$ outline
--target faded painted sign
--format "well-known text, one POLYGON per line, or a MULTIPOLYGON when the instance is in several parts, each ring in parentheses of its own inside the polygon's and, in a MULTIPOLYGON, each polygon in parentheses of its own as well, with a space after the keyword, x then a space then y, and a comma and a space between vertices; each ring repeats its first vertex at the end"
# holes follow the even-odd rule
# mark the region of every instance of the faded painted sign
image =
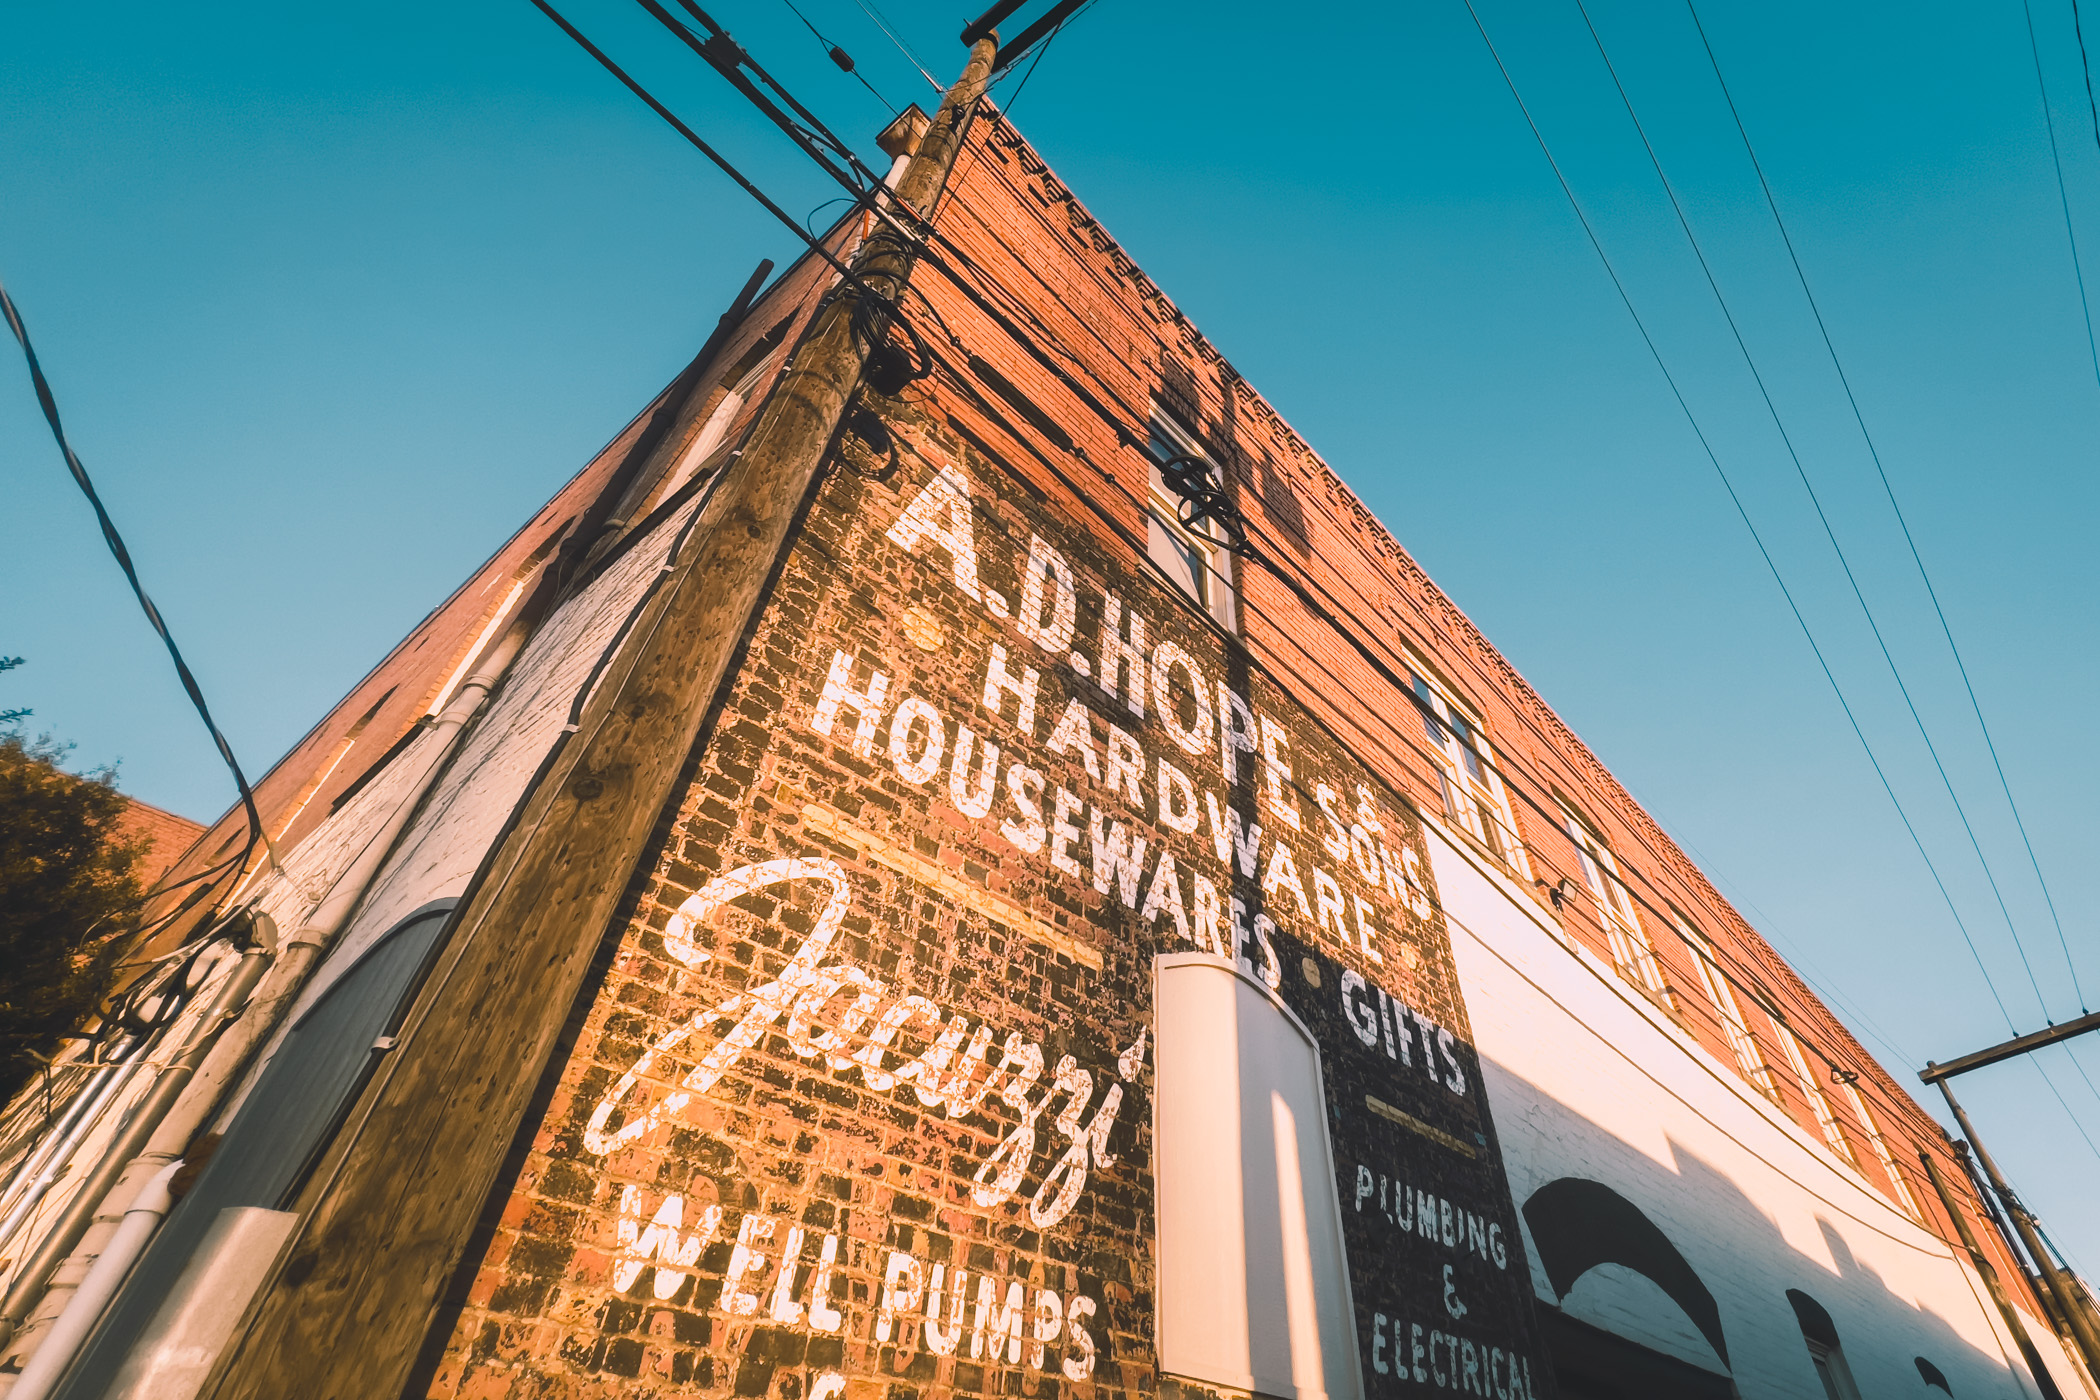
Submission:
POLYGON ((1531 1394, 1548 1386, 1529 1311, 1530 1284, 1415 816, 1175 591, 952 442, 929 436, 888 483, 834 470, 797 537, 632 920, 620 936, 452 1334, 433 1393, 777 1396, 782 1400, 962 1393, 1133 1395, 1152 1390, 1151 986, 1155 955, 1199 951, 1233 962, 1284 999, 1319 1041, 1366 1393, 1531 1394))

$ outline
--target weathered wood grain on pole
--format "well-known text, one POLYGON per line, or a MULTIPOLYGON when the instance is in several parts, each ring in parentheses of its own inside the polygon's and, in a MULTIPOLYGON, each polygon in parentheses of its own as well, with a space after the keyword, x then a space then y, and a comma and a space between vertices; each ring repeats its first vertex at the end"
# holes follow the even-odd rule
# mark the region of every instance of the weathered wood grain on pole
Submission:
MULTIPOLYGON (((826 308, 716 494, 679 567, 641 617, 607 672, 573 739, 536 790, 460 919, 445 956, 416 1005, 394 1050, 300 1204, 306 1216, 278 1276, 260 1298, 206 1393, 218 1396, 357 1400, 398 1394, 600 941, 712 706, 860 372, 863 352, 854 335, 851 291, 826 308)), ((907 209, 928 210, 944 183, 997 50, 993 37, 978 42, 895 194, 907 209)), ((894 298, 910 270, 911 250, 899 238, 871 237, 855 268, 867 285, 894 298)))
POLYGON ((1982 1251, 1970 1225, 1930 1153, 1921 1151, 1920 1156, 1928 1176, 1970 1259, 2020 1352, 2045 1400, 2062 1400, 2061 1394, 2035 1347, 1993 1266, 1982 1251))

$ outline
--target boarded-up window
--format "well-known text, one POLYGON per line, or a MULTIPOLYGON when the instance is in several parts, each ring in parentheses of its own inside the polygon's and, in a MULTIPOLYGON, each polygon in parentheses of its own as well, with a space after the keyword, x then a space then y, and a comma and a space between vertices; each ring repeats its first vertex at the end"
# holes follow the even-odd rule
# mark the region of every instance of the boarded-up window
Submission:
POLYGON ((1158 1346, 1161 1370, 1189 1380, 1292 1400, 1361 1400, 1360 1375, 1317 1048, 1305 1028, 1265 988, 1240 973, 1230 961, 1204 954, 1180 954, 1157 959, 1155 1083, 1156 1192, 1159 1245, 1158 1346))

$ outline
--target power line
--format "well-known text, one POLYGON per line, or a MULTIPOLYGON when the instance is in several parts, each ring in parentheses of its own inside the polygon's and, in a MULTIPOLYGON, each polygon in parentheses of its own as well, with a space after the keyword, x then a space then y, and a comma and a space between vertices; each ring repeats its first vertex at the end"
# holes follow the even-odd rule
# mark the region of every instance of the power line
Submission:
MULTIPOLYGON (((1581 15, 1597 49, 1671 204, 1672 208, 1741 352, 1799 476, 1855 596, 1894 678, 1966 832, 2000 909, 2045 1018, 2053 1023, 2046 1000, 1997 881, 1978 839, 1919 713, 1875 619, 1808 477, 1740 330, 1694 233, 1682 205, 1662 168, 1657 154, 1610 59, 1583 0, 1575 0, 1576 7, 1581 15)), ((2043 1066, 2036 1062, 2036 1068, 2097 1159, 2100 1159, 2100 1145, 2096 1145, 2043 1066)), ((2073 1061, 2082 1078, 2086 1077, 2084 1069, 2073 1057, 2073 1061)), ((1935 868, 1933 873, 1936 881, 1940 878, 1935 868)), ((1905 825, 1909 826, 1909 818, 1904 815, 1905 825)), ((1896 798, 1891 788, 1890 793, 1893 802, 1896 798)), ((2068 208, 2066 204, 2067 228, 2068 224, 2068 208)), ((1928 868, 1932 863, 1927 855, 1928 868)), ((1921 844, 1919 853, 1925 854, 1921 844)), ((2054 143, 2052 124, 2052 148, 2054 143)))
MULTIPOLYGON (((2066 232, 2097 384, 2100 384, 2100 342, 2096 342, 2091 311, 2084 282, 2068 200, 2052 112, 2049 105, 2031 9, 2031 0, 2023 0, 2023 9, 2052 158, 2066 232)), ((2096 127, 2096 139, 2100 139, 2100 127, 2096 127)))
POLYGON ((2100 103, 2096 103, 2089 60, 2083 35, 2078 0, 2070 0, 2081 63, 2081 72, 2088 98, 2089 111, 2091 115, 2096 144, 2100 146, 2100 103))
POLYGON ((2009 1028, 2017 1029, 1953 900, 1902 805, 1791 592, 1645 324, 1566 177, 1491 40, 1471 0, 1463 0, 1473 22, 1605 270, 1675 399, 1791 610, 1864 751, 1939 890, 2009 1028))
POLYGON ((235 782, 251 831, 242 855, 243 862, 259 840, 265 847, 272 866, 280 869, 276 849, 261 820, 254 794, 228 742, 212 717, 204 696, 163 618, 143 588, 131 556, 82 463, 66 437, 54 395, 41 368, 24 321, 4 286, 0 286, 0 308, 24 355, 41 410, 75 482, 92 507, 106 543, 124 575, 148 621, 167 649, 181 684, 235 782))
MULTIPOLYGON (((1878 451, 1795 248, 1696 8, 1695 0, 1687 0, 1688 9, 1719 86, 1824 344, 1956 664, 1994 766, 2053 921, 2082 1012, 2087 1003, 2053 896, 2048 886, 1958 645, 1878 451)), ((2096 141, 2100 141, 2100 112, 2095 115, 2096 141)))
POLYGON ((1050 46, 1066 27, 1091 8, 1093 0, 1089 0, 1080 9, 1062 19, 1037 49, 1031 58, 1027 68, 1005 100, 1004 109, 1009 114, 1050 46))
POLYGON ((901 111, 874 87, 842 47, 825 36, 792 0, 782 0, 826 50, 833 64, 852 76, 894 116, 901 111))
POLYGON ((870 0, 853 0, 857 6, 937 92, 946 92, 940 82, 870 0))
POLYGON ((2048 1006, 1993 872, 1882 633, 1778 411, 1776 405, 1685 212, 1582 0, 1574 0, 1626 111, 1640 139, 1717 304, 1720 309, 1829 542, 1939 774, 1988 880, 2045 1019, 2049 1018, 2048 1006))
MULTIPOLYGON (((1115 431, 1121 441, 1127 444, 1138 444, 1139 436, 1093 398, 1089 392, 1072 380, 1062 367, 1053 362, 1033 341, 1029 335, 985 302, 968 284, 957 279, 953 270, 945 266, 937 255, 929 253, 927 260, 976 303, 979 308, 1055 377, 1065 384, 1083 404, 1090 408, 1104 423, 1115 431)), ((1413 699, 1404 682, 1395 678, 1381 660, 1371 652, 1363 639, 1344 623, 1333 609, 1325 607, 1307 593, 1304 586, 1281 569, 1264 551, 1259 560, 1269 567, 1272 574, 1298 594, 1300 601, 1313 615, 1321 620, 1352 645, 1372 668, 1384 675, 1389 682, 1398 686, 1413 699)), ((1029 266, 991 225, 979 218, 978 225, 1037 279, 1051 299, 1077 317, 1077 313, 1056 288, 1044 283, 1039 270, 1029 266)), ((1121 524, 1112 516, 1105 514, 1086 492, 1033 448, 1029 446, 1030 451, 1073 492, 1075 498, 1099 515, 1111 530, 1121 533, 1121 524)), ((1874 1092, 1886 1104, 1896 1109, 1899 1115, 1907 1119, 1914 1119, 1935 1134, 1938 1130, 1911 1099, 1899 1096, 1892 1097, 1883 1093, 1878 1086, 1874 1092)), ((1076 455, 1100 472, 1109 483, 1142 510, 1144 503, 1125 482, 1091 459, 1083 449, 1074 448, 1076 455)), ((984 279, 995 289, 1004 290, 990 274, 977 266, 969 256, 935 229, 932 236, 946 249, 951 250, 974 275, 984 279)), ((1772 1001, 1771 993, 1762 986, 1753 974, 1746 983, 1743 977, 1723 971, 1724 977, 1739 988, 1748 991, 1764 1005, 1772 1001)), ((1293 635, 1282 619, 1271 616, 1252 599, 1243 597, 1243 603, 1251 612, 1263 616, 1276 627, 1280 637, 1293 635)), ((1530 793, 1523 784, 1511 783, 1509 789, 1550 823, 1553 819, 1530 793)), ((1675 928, 1668 915, 1639 893, 1629 890, 1630 894, 1653 916, 1663 921, 1666 925, 1675 928)), ((1058 334, 1033 314, 1032 310, 1023 305, 1018 313, 1026 315, 1042 334, 1054 343, 1058 334)), ((982 405, 986 401, 959 374, 955 374, 945 360, 941 364, 950 370, 958 385, 971 397, 982 405)), ((1433 756, 1427 755, 1413 739, 1403 736, 1399 739, 1403 746, 1423 756, 1434 767, 1436 760, 1433 756)), ((1842 1067, 1819 1047, 1811 1045, 1809 1049, 1835 1071, 1842 1067)), ((1061 353, 1073 361, 1074 366, 1094 377, 1091 371, 1069 351, 1060 347, 1061 353)), ((1321 585, 1314 583, 1336 608, 1347 611, 1346 607, 1321 585)), ((1399 760, 1402 772, 1409 771, 1406 760, 1381 743, 1380 748, 1389 755, 1399 760)), ((1102 382, 1102 390, 1108 397, 1122 403, 1120 396, 1112 386, 1102 382)), ((943 328, 957 347, 967 353, 967 348, 942 321, 943 328)), ((1633 871, 1635 877, 1652 888, 1652 882, 1636 867, 1633 871)), ((1277 544, 1258 523, 1250 521, 1263 535, 1267 544, 1277 544)), ((1350 587, 1367 606, 1373 606, 1362 594, 1361 589, 1352 582, 1350 587)), ((1854 1042, 1862 1061, 1871 1063, 1872 1057, 1854 1042)), ((1080 317, 1080 323, 1087 326, 1099 341, 1099 331, 1080 317)), ((1527 775, 1527 782, 1543 787, 1543 781, 1527 775)), ((1907 1062, 1912 1058, 1898 1050, 1897 1059, 1907 1062)), ((1495 763, 1482 756, 1482 761, 1490 767, 1496 767, 1495 763)), ((1003 421, 994 409, 992 416, 995 422, 1003 421)), ((1375 743, 1380 741, 1366 732, 1365 737, 1375 743)), ((1549 745, 1554 741, 1548 736, 1540 735, 1549 745)), ((1840 1033, 1844 1034, 1842 1025, 1833 1021, 1840 1033)), ((1533 855, 1551 868, 1536 851, 1533 855)), ((1142 548, 1140 543, 1132 540, 1133 548, 1142 548)), ((1251 487, 1243 483, 1242 489, 1251 492, 1251 487)), ((1319 508, 1332 521, 1331 513, 1319 508)), ((1007 430, 1010 434, 1015 431, 1008 424, 1007 430)), ((1736 955, 1731 951, 1730 956, 1732 960, 1736 955)), ((928 302, 928 309, 932 310, 932 304, 928 302)), ((1258 498, 1259 492, 1252 492, 1258 498)), ((1664 865, 1670 864, 1665 858, 1664 865)), ((1293 667, 1293 675, 1298 674, 1293 667)))
MULTIPOLYGON (((1050 370, 1058 379, 1080 399, 1082 403, 1116 431, 1120 441, 1126 444, 1138 446, 1143 451, 1143 446, 1139 437, 1111 411, 1067 373, 1061 366, 1057 365, 1041 347, 1030 336, 994 307, 973 287, 952 268, 947 265, 944 259, 935 254, 930 250, 924 250, 928 262, 942 272, 949 282, 965 295, 974 305, 1012 338, 1017 345, 1026 350, 1040 363, 1050 370)), ((1292 588, 1306 605, 1318 616, 1324 619, 1335 631, 1353 644, 1375 668, 1382 669, 1379 662, 1366 650, 1364 642, 1341 623, 1340 619, 1327 610, 1322 608, 1304 590, 1302 585, 1271 563, 1272 573, 1292 588)), ((1075 497, 1104 519, 1111 529, 1122 534, 1120 523, 1104 513, 1101 509, 1083 489, 1073 482, 1039 453, 1035 453, 1038 458, 1073 491, 1075 497)), ((697 139, 684 129, 666 110, 635 83, 629 79, 594 49, 593 50, 586 42, 584 46, 589 50, 617 76, 621 77, 631 89, 635 91, 657 111, 675 126, 679 127, 683 134, 687 134, 689 139, 694 140, 698 144, 697 139)), ((951 362, 942 357, 937 361, 961 387, 965 390, 966 394, 992 413, 995 421, 1004 421, 982 396, 976 393, 974 389, 951 362)), ((1093 462, 1082 449, 1074 449, 1082 460, 1086 460, 1091 465, 1113 484, 1123 491, 1126 496, 1130 496, 1135 499, 1126 483, 1122 482, 1105 468, 1093 462)), ((1902 1098, 1888 1099, 1881 1092, 1877 1085, 1875 1089, 1877 1097, 1881 1097, 1897 1109, 1900 1115, 1907 1117, 1918 1113, 1915 1103, 1902 1098)), ((967 255, 959 248, 935 230, 929 230, 934 238, 946 249, 962 259, 966 265, 971 265, 978 276, 987 276, 979 269, 975 269, 967 255)), ((1835 1060, 1833 1060, 1818 1047, 1811 1045, 1809 1049, 1832 1068, 1834 1072, 1841 1068, 1835 1060)), ((1755 994, 1760 995, 1760 1000, 1770 1002, 1770 993, 1763 993, 1753 981, 1749 988, 1755 994)), ((758 102, 762 107, 766 105, 763 100, 748 90, 748 85, 739 84, 740 90, 745 91, 745 95, 758 102)), ((1636 895, 1635 898, 1640 899, 1643 905, 1648 908, 1651 914, 1659 918, 1665 917, 1644 899, 1636 895)), ((1530 805, 1536 807, 1538 803, 1530 797, 1529 792, 1522 792, 1520 788, 1520 793, 1530 805)), ((931 301, 927 301, 926 305, 937 321, 941 320, 938 311, 933 309, 931 301)), ((803 110, 792 98, 787 96, 783 90, 782 94, 791 104, 796 106, 798 111, 803 110)), ((562 26, 570 32, 572 36, 581 40, 572 27, 565 24, 562 26)), ((1732 983, 1742 984, 1737 977, 1723 972, 1732 983)), ((949 337, 960 347, 961 343, 954 335, 953 330, 948 330, 949 337)), ((1043 331, 1054 340, 1056 335, 1046 327, 1042 327, 1043 331)), ((686 4, 686 8, 697 13, 694 6, 687 4, 685 0, 680 0, 680 4, 686 4)), ((1271 619, 1277 623, 1280 634, 1282 625, 1280 619, 1271 619)), ((833 170, 834 175, 844 182, 843 177, 839 172, 833 170)), ((996 287, 996 279, 986 278, 996 287)), ((1112 397, 1117 397, 1112 389, 1108 391, 1112 397)), ((1637 876, 1645 881, 1646 877, 1636 872, 1637 876)), ((828 162, 818 161, 829 169, 828 162)), ((924 293, 920 293, 921 300, 925 301, 924 293)), ((1007 425, 1007 431, 1012 432, 1011 425, 1007 425)), ((805 151, 814 157, 814 152, 808 152, 805 145, 805 151)), ((1636 324, 1639 325, 1639 319, 1636 314, 1636 324)), ((778 90, 778 84, 771 84, 778 90)), ((836 265, 836 258, 830 259, 836 265)), ((1696 420, 1693 425, 1697 432, 1696 420)), ((809 241, 807 233, 804 240, 809 241)), ((945 330, 945 322, 941 322, 945 330)), ((1580 215, 1579 204, 1577 210, 1580 215)), ((820 248, 820 252, 827 251, 820 248)), ((1606 265, 1609 270, 1608 259, 1606 265)), ((1548 151, 1549 162, 1551 157, 1548 151)), ((1732 950, 1730 956, 1734 956, 1732 950)), ((1665 918, 1666 923, 1670 922, 1665 918)), ((1035 319, 1031 314, 1031 319, 1035 319)), ((1674 928, 1674 924, 1669 925, 1674 928)), ((1667 377, 1667 368, 1665 372, 1667 377)))

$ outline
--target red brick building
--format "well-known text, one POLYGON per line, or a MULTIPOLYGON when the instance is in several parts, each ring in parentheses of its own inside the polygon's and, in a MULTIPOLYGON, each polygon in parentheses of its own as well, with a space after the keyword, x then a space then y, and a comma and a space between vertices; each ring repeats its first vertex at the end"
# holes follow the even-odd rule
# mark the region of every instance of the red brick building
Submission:
MULTIPOLYGON (((287 927, 383 832, 381 861, 259 1070, 216 1111, 224 1140, 58 1393, 128 1393, 167 1297, 211 1274, 215 1211, 274 1211, 284 1227, 210 1355, 209 1394, 275 1394, 318 1371, 326 1393, 901 1400, 958 1395, 1623 1395, 2074 1394, 2086 1383, 1943 1135, 1276 411, 1140 270, 1001 114, 977 106, 901 310, 825 447, 664 789, 566 753, 661 702, 622 660, 686 616, 656 582, 739 529, 739 457, 767 450, 853 291, 815 254, 797 260, 507 546, 383 661, 258 787, 288 870, 246 886, 287 927), (502 943, 542 936, 491 914, 539 826, 610 791, 627 807, 637 857, 586 871, 605 909, 510 965, 502 943), (453 749, 432 750, 435 718, 482 671, 493 694, 453 749), (1982 1252, 1980 1273, 1922 1160, 1929 1157, 1982 1252), (2031 1353, 1993 1305, 1982 1273, 2002 1281, 2031 1353), (1196 519, 1177 479, 1206 491, 1223 524, 1196 519)), ((849 262, 884 225, 862 211, 826 242, 849 262)), ((229 815, 191 857, 199 871, 242 839, 229 815)))

